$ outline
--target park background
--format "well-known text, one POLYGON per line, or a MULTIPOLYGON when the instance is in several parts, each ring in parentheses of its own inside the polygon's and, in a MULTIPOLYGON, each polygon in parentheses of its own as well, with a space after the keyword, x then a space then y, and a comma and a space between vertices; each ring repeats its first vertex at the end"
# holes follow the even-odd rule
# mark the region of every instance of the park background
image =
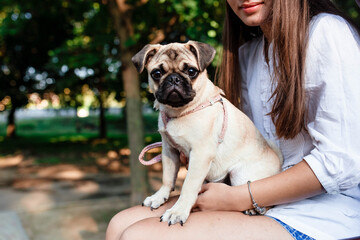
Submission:
MULTIPOLYGON (((225 8, 224 0, 60 0, 0 0, 0 240, 17 239, 51 240, 64 239, 104 239, 106 226, 111 217, 120 210, 142 201, 146 195, 158 188, 161 180, 161 164, 145 167, 138 164, 137 156, 144 145, 161 140, 157 130, 157 113, 152 108, 153 96, 148 93, 147 74, 139 75, 131 62, 131 57, 144 46, 149 43, 185 42, 190 39, 205 42, 215 47, 218 52, 213 63, 208 69, 210 78, 214 78, 215 70, 220 58, 222 30, 225 8)), ((336 0, 335 4, 360 25, 359 9, 354 0, 336 0)), ((187 171, 181 169, 179 185, 187 171)))

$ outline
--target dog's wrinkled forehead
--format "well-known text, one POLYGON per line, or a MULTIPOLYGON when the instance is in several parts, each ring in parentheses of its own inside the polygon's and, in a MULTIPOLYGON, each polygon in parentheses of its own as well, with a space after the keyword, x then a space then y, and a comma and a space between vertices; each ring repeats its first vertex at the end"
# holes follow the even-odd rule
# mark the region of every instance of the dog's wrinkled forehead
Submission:
POLYGON ((161 47, 159 50, 149 62, 147 68, 151 69, 160 65, 164 68, 165 72, 171 69, 177 69, 182 68, 184 64, 189 63, 197 64, 197 60, 194 54, 187 48, 182 44, 174 43, 173 44, 169 44, 161 47))
POLYGON ((146 45, 143 49, 133 56, 132 60, 135 66, 140 73, 145 69, 143 68, 151 69, 155 64, 159 65, 161 63, 168 63, 168 66, 175 68, 170 63, 174 63, 181 67, 181 63, 185 61, 190 62, 197 65, 200 72, 204 71, 206 67, 210 64, 214 57, 216 52, 214 48, 208 44, 194 41, 190 41, 184 44, 182 43, 173 43, 166 45, 154 44, 150 44, 146 45))

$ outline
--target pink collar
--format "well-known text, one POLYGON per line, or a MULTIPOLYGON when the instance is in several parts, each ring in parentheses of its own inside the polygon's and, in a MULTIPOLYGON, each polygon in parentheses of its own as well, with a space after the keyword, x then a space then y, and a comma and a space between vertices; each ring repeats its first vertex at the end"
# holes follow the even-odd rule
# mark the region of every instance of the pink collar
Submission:
MULTIPOLYGON (((218 142, 218 146, 223 142, 224 138, 227 128, 228 117, 227 108, 221 95, 219 95, 208 101, 200 105, 194 109, 184 113, 177 117, 175 118, 179 118, 193 113, 213 105, 218 102, 222 103, 223 107, 224 117, 224 119, 221 132, 219 136, 218 142)), ((143 160, 146 152, 154 148, 157 148, 162 146, 162 142, 156 142, 145 147, 141 152, 139 156, 139 161, 144 165, 152 165, 156 163, 161 161, 161 154, 148 161, 143 160)), ((174 118, 169 117, 164 111, 161 112, 161 116, 165 129, 166 129, 168 122, 174 118)), ((175 142, 174 142, 170 136, 168 136, 168 137, 170 141, 173 146, 176 146, 175 142)))

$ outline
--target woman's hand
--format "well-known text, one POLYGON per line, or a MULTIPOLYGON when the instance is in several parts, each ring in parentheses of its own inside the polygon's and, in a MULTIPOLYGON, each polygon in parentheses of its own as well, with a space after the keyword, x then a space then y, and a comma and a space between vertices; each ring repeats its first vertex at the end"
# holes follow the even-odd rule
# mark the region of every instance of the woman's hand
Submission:
MULTIPOLYGON (((252 194, 258 205, 264 207, 297 201, 303 199, 315 196, 325 192, 322 186, 316 176, 307 163, 304 160, 287 170, 273 176, 252 182, 251 187, 252 194)), ((253 207, 247 184, 236 186, 230 186, 220 183, 209 183, 203 185, 196 202, 193 207, 193 211, 243 211, 254 208, 253 207)))
POLYGON ((196 202, 193 208, 193 211, 240 211, 239 206, 239 201, 240 199, 235 196, 239 194, 239 189, 222 183, 209 183, 203 185, 200 191, 196 202))

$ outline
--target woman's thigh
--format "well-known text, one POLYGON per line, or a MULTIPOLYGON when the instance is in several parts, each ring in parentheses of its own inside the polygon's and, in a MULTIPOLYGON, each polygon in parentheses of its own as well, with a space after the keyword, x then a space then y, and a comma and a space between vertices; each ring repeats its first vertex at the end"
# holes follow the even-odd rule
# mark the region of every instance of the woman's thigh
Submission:
POLYGON ((282 226, 272 219, 264 216, 247 216, 238 212, 223 212, 219 211, 213 212, 195 212, 191 213, 186 223, 182 226, 179 224, 169 226, 164 222, 160 222, 160 217, 166 209, 172 206, 175 202, 177 198, 173 198, 167 204, 156 210, 152 211, 148 208, 139 206, 128 209, 117 214, 110 222, 107 233, 107 240, 148 239, 182 239, 195 239, 199 240, 204 239, 208 240, 215 239, 275 239, 279 240, 284 239, 293 239, 287 231, 282 226))
POLYGON ((244 239, 248 240, 253 239, 274 239, 279 240, 286 239, 293 239, 285 229, 272 219, 264 216, 247 216, 241 213, 235 212, 223 212, 218 211, 214 212, 199 212, 191 213, 189 218, 186 223, 182 226, 179 224, 168 226, 167 223, 160 222, 157 217, 145 219, 137 222, 125 229, 119 240, 161 239, 183 240, 187 239, 206 240, 215 240, 224 239, 228 240, 237 239, 244 239))
POLYGON ((109 223, 106 233, 106 240, 118 240, 123 231, 133 224, 139 221, 149 218, 155 218, 159 220, 163 213, 168 209, 173 206, 178 198, 178 196, 172 197, 163 205, 158 208, 151 211, 149 207, 137 206, 132 207, 124 210, 120 212, 113 217, 109 223))

